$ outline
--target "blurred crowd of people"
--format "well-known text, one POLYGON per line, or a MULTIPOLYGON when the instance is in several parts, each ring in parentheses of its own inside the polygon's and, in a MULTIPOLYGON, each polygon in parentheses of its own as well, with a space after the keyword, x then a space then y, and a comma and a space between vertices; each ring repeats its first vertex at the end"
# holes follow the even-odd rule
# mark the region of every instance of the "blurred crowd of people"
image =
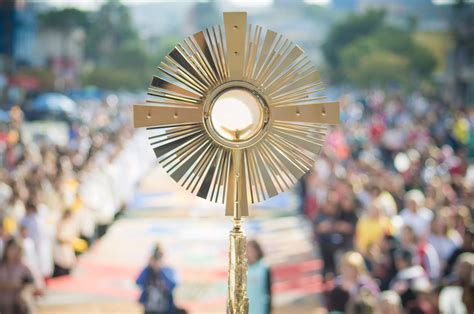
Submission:
POLYGON ((342 100, 342 126, 333 130, 328 135, 324 153, 317 161, 314 168, 305 178, 303 192, 304 214, 313 222, 315 237, 324 264, 323 275, 328 284, 327 307, 333 312, 386 313, 474 313, 474 227, 472 220, 474 205, 474 109, 451 108, 441 101, 427 99, 417 94, 406 96, 388 95, 381 91, 374 91, 361 97, 349 96, 342 100))
MULTIPOLYGON (((343 102, 341 127, 332 129, 328 135, 324 153, 303 181, 303 213, 314 225, 315 240, 324 264, 323 275, 326 282, 325 305, 331 313, 474 313, 474 226, 472 221, 474 201, 474 108, 454 109, 437 100, 429 100, 417 94, 406 96, 388 95, 378 90, 363 96, 346 96, 343 102)), ((34 303, 34 297, 42 294, 48 278, 69 274, 76 262, 76 257, 102 236, 133 195, 135 185, 153 161, 144 135, 132 132, 129 105, 122 106, 116 98, 108 98, 101 102, 80 107, 77 118, 70 122, 66 143, 60 145, 45 137, 39 137, 25 131, 28 123, 18 107, 11 108, 9 124, 0 128, 0 300, 0 313, 29 313, 34 303)), ((172 272, 161 265, 162 251, 158 246, 137 281, 143 292, 140 301, 154 311, 159 308, 175 309, 172 292, 176 284, 172 272)), ((248 250, 249 264, 249 296, 254 309, 261 304, 260 313, 269 313, 271 308, 271 273, 262 260, 263 253, 257 242, 250 242, 248 250), (265 300, 257 304, 252 300, 265 300)))
MULTIPOLYGON (((3 133, 0 145, 0 161, 2 165, 0 172, 0 258, 0 313, 30 313, 34 298, 41 295, 49 278, 69 274, 76 262, 76 256, 86 250, 94 241, 102 236, 133 195, 135 185, 150 163, 143 151, 147 146, 142 143, 144 137, 141 133, 139 138, 134 138, 129 104, 120 104, 117 97, 108 97, 103 101, 83 104, 76 117, 70 122, 66 132, 67 143, 60 145, 52 141, 50 137, 39 136, 25 131, 29 122, 25 121, 23 113, 19 107, 13 107, 10 111, 10 120, 3 133)), ((55 122, 47 122, 51 132, 59 132, 54 127, 55 122)))

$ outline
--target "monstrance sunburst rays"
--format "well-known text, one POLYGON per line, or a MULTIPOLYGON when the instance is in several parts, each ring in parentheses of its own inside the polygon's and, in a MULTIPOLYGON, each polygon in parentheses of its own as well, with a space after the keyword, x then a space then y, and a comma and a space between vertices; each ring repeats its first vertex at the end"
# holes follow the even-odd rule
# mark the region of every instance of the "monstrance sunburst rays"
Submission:
MULTIPOLYGON (((232 82, 244 82, 244 87, 250 90, 265 103, 265 126, 259 138, 248 145, 243 141, 241 145, 244 181, 243 190, 247 192, 247 201, 251 203, 260 202, 289 188, 311 167, 324 142, 328 124, 339 124, 339 107, 337 102, 325 102, 319 74, 300 48, 284 37, 271 30, 264 31, 261 26, 246 25, 246 13, 224 13, 224 29, 220 25, 210 27, 183 40, 162 61, 149 89, 147 105, 134 105, 134 117, 135 127, 148 127, 150 141, 159 162, 174 180, 196 195, 214 202, 224 203, 229 189, 229 174, 232 169, 232 149, 239 146, 229 146, 224 142, 216 141, 206 124, 209 114, 208 101, 217 95, 216 91, 228 85, 232 87, 232 82)), ((246 206, 241 213, 247 215, 246 206)), ((233 214, 227 210, 226 215, 233 214)))
POLYGON ((199 197, 226 204, 226 215, 233 216, 233 227, 230 236, 227 313, 248 314, 248 299, 246 293, 246 238, 241 226, 241 216, 248 216, 248 203, 260 202, 289 188, 311 167, 324 142, 328 124, 339 124, 339 106, 337 102, 325 102, 319 74, 300 48, 271 30, 264 32, 261 26, 247 26, 246 13, 242 12, 224 13, 224 27, 214 26, 197 33, 183 40, 162 61, 149 89, 147 104, 134 106, 134 127, 146 127, 150 134, 149 138, 159 162, 175 181, 199 197))

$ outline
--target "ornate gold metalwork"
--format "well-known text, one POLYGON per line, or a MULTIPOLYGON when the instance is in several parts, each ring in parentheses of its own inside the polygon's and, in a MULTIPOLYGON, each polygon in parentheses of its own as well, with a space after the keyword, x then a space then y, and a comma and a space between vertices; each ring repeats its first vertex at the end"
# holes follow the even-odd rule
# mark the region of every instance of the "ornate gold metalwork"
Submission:
POLYGON ((246 238, 241 226, 241 219, 234 219, 234 226, 230 234, 229 259, 228 290, 228 300, 227 305, 228 313, 248 313, 249 306, 246 288, 247 284, 247 268, 246 245, 246 238))
POLYGON ((225 12, 224 17, 224 33, 221 26, 214 26, 196 33, 180 42, 162 61, 148 91, 149 98, 146 105, 134 105, 134 127, 146 127, 150 134, 149 139, 159 162, 175 181, 194 194, 214 202, 226 203, 225 215, 233 217, 234 227, 230 235, 230 251, 228 312, 233 313, 247 313, 245 238, 241 225, 241 217, 248 216, 248 204, 263 201, 291 187, 312 165, 323 144, 328 124, 339 124, 339 104, 335 102, 325 102, 319 74, 300 48, 282 36, 270 30, 264 32, 261 26, 247 25, 247 15, 243 12, 225 12), (216 125, 213 116, 216 103, 237 89, 246 93, 245 98, 252 102, 254 115, 249 129, 216 125))

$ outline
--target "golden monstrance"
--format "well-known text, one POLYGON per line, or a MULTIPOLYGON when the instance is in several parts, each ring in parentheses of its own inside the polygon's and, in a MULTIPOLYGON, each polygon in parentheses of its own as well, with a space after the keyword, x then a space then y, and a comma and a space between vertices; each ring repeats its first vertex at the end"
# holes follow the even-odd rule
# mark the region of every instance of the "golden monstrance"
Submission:
POLYGON ((147 105, 134 105, 134 124, 136 128, 146 127, 149 132, 149 139, 159 162, 171 177, 186 189, 200 197, 214 202, 225 203, 225 215, 233 217, 233 228, 230 233, 227 312, 234 314, 248 313, 246 239, 241 224, 241 218, 249 215, 248 204, 260 202, 287 190, 306 172, 311 168, 317 155, 321 151, 329 124, 339 124, 339 104, 335 102, 325 102, 319 74, 300 48, 282 36, 271 30, 263 31, 261 26, 247 25, 247 14, 243 12, 225 12, 224 17, 224 27, 214 26, 196 33, 180 42, 161 62, 149 88, 147 105))

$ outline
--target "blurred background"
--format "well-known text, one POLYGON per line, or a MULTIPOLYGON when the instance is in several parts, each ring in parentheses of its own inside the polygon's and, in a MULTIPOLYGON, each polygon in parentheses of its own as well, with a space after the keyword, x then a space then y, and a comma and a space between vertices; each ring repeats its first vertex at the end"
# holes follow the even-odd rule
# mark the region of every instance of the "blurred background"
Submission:
POLYGON ((220 205, 207 203, 188 194, 159 168, 142 130, 132 130, 131 105, 146 100, 146 89, 160 61, 181 38, 212 25, 222 24, 222 11, 247 11, 249 22, 280 32, 303 48, 319 69, 330 100, 341 101, 341 125, 330 129, 322 155, 294 189, 251 208, 252 215, 244 224, 249 237, 255 240, 249 249, 250 269, 249 284, 262 289, 249 291, 251 304, 265 304, 260 313, 268 313, 267 306, 271 302, 273 313, 323 313, 330 311, 366 313, 473 313, 474 229, 472 222, 474 203, 474 2, 466 0, 269 0, 238 1, 66 0, 0 0, 0 249, 0 313, 141 313, 144 309, 137 299, 147 283, 135 282, 142 269, 170 267, 175 305, 192 313, 224 313, 226 296, 228 232, 231 226, 220 205))

